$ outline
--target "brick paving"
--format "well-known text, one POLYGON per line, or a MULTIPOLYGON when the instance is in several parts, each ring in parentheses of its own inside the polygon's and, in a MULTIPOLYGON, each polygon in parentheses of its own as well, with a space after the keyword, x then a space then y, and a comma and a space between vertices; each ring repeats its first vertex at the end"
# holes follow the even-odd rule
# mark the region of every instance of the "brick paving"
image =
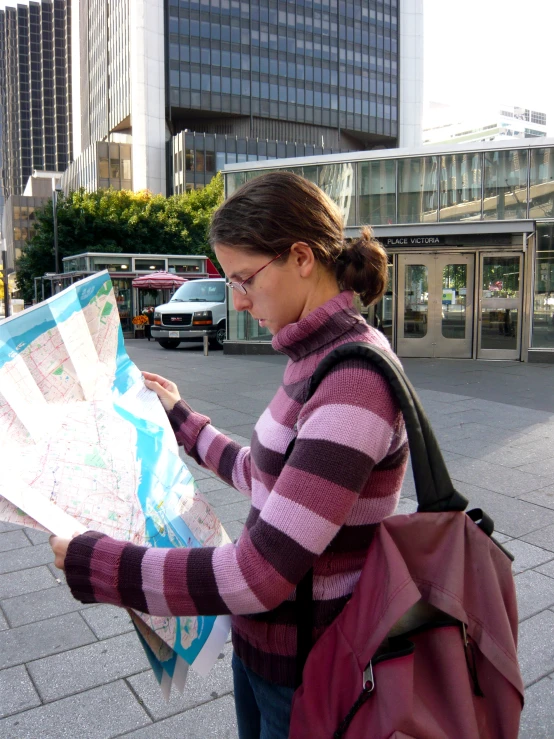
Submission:
MULTIPOLYGON (((191 672, 184 696, 175 694, 165 703, 125 612, 107 605, 84 606, 71 598, 62 574, 54 568, 46 534, 0 523, 0 736, 4 739, 34 739, 131 737, 138 739, 237 737, 230 664, 231 646, 227 644, 210 676, 203 679, 191 672)), ((470 506, 483 507, 495 520, 498 537, 513 553, 520 617, 520 660, 526 687, 526 703, 520 735, 521 739, 546 739, 554 736, 554 455, 554 366, 502 362, 484 362, 412 359, 403 361, 431 419, 457 488, 470 499, 470 506)), ((281 356, 231 357, 215 351, 205 358, 199 345, 185 345, 174 351, 164 351, 154 342, 133 340, 126 342, 130 356, 141 368, 155 371, 177 382, 183 396, 198 410, 209 415, 216 426, 246 445, 254 424, 280 382, 285 360, 281 356)), ((244 497, 187 459, 200 489, 205 493, 233 538, 239 535, 250 507, 244 497)), ((413 480, 406 478, 399 510, 409 512, 415 509, 413 480)))

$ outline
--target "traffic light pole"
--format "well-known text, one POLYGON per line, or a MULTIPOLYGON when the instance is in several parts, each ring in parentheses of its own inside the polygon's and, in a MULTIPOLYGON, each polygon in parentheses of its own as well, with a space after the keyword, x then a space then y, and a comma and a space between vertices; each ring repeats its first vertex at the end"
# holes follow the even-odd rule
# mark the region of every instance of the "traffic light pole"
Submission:
POLYGON ((10 309, 9 284, 9 278, 7 264, 7 252, 4 248, 2 251, 2 265, 3 277, 4 299, 4 315, 5 319, 11 315, 10 309))
POLYGON ((56 186, 53 181, 52 199, 53 213, 53 224, 54 246, 55 265, 55 269, 56 275, 60 273, 58 238, 57 209, 58 190, 56 186))

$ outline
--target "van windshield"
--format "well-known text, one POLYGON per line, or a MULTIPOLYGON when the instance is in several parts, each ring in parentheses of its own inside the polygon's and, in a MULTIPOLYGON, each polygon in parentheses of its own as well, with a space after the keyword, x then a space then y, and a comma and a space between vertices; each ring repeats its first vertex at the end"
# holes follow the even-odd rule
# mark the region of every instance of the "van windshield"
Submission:
POLYGON ((221 280, 191 280, 180 287, 171 298, 170 302, 185 302, 189 301, 196 302, 225 302, 225 282, 221 280))

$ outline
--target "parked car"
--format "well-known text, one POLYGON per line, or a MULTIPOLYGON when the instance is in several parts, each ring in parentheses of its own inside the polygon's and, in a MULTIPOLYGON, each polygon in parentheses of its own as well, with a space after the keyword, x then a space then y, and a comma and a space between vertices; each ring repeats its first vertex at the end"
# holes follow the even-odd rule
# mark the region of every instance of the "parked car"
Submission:
POLYGON ((208 335, 211 346, 222 347, 226 336, 226 315, 227 309, 225 279, 207 279, 189 280, 177 289, 169 303, 155 307, 153 324, 151 328, 151 336, 165 349, 176 349, 182 341, 203 339, 204 334, 208 335))

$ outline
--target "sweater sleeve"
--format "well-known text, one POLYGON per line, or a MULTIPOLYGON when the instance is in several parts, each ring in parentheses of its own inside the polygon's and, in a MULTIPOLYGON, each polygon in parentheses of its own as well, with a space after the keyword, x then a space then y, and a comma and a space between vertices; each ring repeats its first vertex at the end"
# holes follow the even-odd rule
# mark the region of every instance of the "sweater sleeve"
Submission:
POLYGON ((177 441, 196 462, 215 473, 225 482, 246 495, 251 496, 251 460, 250 447, 242 446, 217 430, 212 426, 210 418, 192 410, 185 401, 180 400, 168 414, 169 420, 175 433, 177 441))
POLYGON ((66 558, 67 581, 75 597, 85 603, 104 602, 133 608, 156 615, 182 615, 251 614, 274 609, 291 595, 296 585, 336 536, 343 524, 355 525, 362 518, 376 523, 393 510, 401 484, 407 455, 398 463, 399 451, 407 447, 397 408, 383 379, 372 370, 354 364, 336 369, 324 379, 314 396, 302 409, 299 419, 297 440, 261 510, 252 507, 246 528, 237 543, 216 548, 164 549, 141 547, 89 531, 71 541, 66 558), (393 463, 401 470, 391 490, 379 488, 372 497, 370 476, 375 466, 388 470, 393 463), (382 501, 389 497, 388 508, 382 501))

